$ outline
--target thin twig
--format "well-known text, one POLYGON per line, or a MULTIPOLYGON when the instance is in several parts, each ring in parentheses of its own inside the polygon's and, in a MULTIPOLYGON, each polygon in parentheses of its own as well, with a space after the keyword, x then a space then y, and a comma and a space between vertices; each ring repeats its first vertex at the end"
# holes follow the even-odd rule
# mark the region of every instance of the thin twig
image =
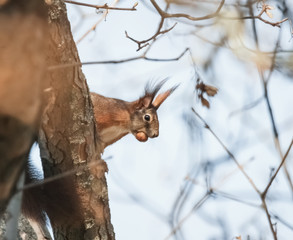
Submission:
POLYGON ((182 58, 189 49, 187 47, 179 56, 172 58, 161 59, 155 58, 151 58, 146 56, 145 53, 139 56, 118 60, 99 61, 85 62, 79 62, 63 64, 51 66, 48 67, 48 71, 52 71, 54 70, 66 68, 71 67, 88 65, 103 64, 118 64, 122 63, 129 62, 142 59, 148 61, 166 62, 173 61, 177 61, 182 58))
POLYGON ((201 116, 192 108, 192 110, 200 120, 204 123, 206 128, 208 129, 221 145, 225 150, 228 154, 234 161, 240 170, 247 179, 254 189, 257 192, 261 199, 263 208, 264 208, 266 215, 268 219, 269 225, 274 238, 274 240, 277 240, 277 237, 275 229, 274 229, 270 214, 266 203, 265 198, 262 197, 262 194, 258 189, 252 180, 247 174, 239 163, 235 157, 223 143, 219 138, 213 131, 201 116))
POLYGON ((146 40, 142 40, 140 41, 133 38, 128 35, 127 31, 125 31, 125 34, 127 38, 138 44, 138 49, 135 51, 138 51, 147 46, 148 46, 150 41, 155 40, 160 35, 162 35, 170 31, 175 27, 177 23, 176 23, 171 27, 165 30, 161 30, 164 21, 162 17, 162 21, 160 23, 156 33, 154 35, 147 39, 146 40))
POLYGON ((262 194, 261 193, 253 181, 244 170, 242 166, 238 161, 234 155, 232 153, 224 144, 221 140, 215 133, 201 116, 196 112, 194 108, 192 108, 193 113, 204 123, 205 127, 206 128, 207 128, 220 144, 228 154, 234 162, 235 162, 239 169, 245 177, 249 182, 254 189, 258 194, 262 194))
MULTIPOLYGON (((274 142, 277 150, 280 156, 281 162, 284 156, 281 149, 281 143, 280 145, 279 135, 276 124, 270 101, 268 90, 268 84, 270 80, 275 67, 275 61, 281 38, 281 29, 278 34, 278 38, 276 43, 275 46, 272 58, 272 62, 267 78, 264 77, 264 73, 262 68, 258 67, 258 71, 261 79, 264 91, 264 95, 265 99, 268 109, 269 115, 273 130, 274 138, 274 142)), ((287 179, 292 192, 293 194, 293 183, 291 177, 287 168, 286 164, 284 162, 284 168, 283 168, 287 179)), ((255 39, 257 39, 256 27, 255 26, 255 21, 253 21, 255 39)), ((259 46, 258 41, 256 41, 257 48, 259 51, 259 46)))
POLYGON ((266 200, 264 199, 262 199, 263 208, 264 208, 269 224, 271 231, 273 235, 274 240, 277 240, 278 239, 277 236, 276 230, 274 228, 274 224, 272 223, 271 216, 268 209, 266 202, 266 200))
POLYGON ((264 100, 264 96, 263 96, 259 97, 259 98, 255 100, 250 103, 247 104, 240 109, 235 110, 230 113, 229 116, 230 117, 232 117, 237 114, 251 109, 255 107, 259 104, 264 100))
POLYGON ((200 17, 194 17, 187 14, 181 13, 170 14, 162 10, 156 2, 155 0, 150 0, 153 5, 157 11, 161 16, 163 18, 185 18, 192 21, 197 21, 210 19, 216 17, 219 13, 223 6, 225 2, 225 0, 221 0, 221 1, 218 7, 214 13, 210 14, 200 17))
POLYGON ((269 24, 274 27, 276 27, 274 26, 280 27, 280 24, 288 20, 288 18, 284 18, 283 20, 276 22, 271 22, 266 20, 262 18, 262 16, 265 12, 268 16, 272 17, 272 14, 268 13, 270 12, 268 11, 272 9, 272 7, 264 3, 262 5, 262 9, 260 13, 256 16, 250 16, 241 18, 244 19, 251 19, 253 18, 258 19, 262 21, 267 24, 269 24))
POLYGON ((271 178, 265 189, 262 194, 262 197, 265 198, 269 189, 271 185, 275 179, 280 170, 284 163, 286 159, 289 154, 290 151, 293 144, 293 139, 292 139, 290 144, 281 162, 273 176, 271 178))
POLYGON ((293 226, 291 224, 293 223, 288 223, 288 222, 281 218, 277 215, 272 213, 270 213, 271 217, 275 218, 277 220, 285 226, 291 230, 293 230, 293 226))
POLYGON ((138 48, 137 51, 138 51, 147 46, 148 46, 150 41, 155 41, 158 36, 166 33, 169 32, 175 27, 177 23, 176 23, 171 27, 165 30, 162 30, 163 24, 164 26, 165 19, 170 18, 184 18, 188 19, 192 21, 197 21, 204 20, 216 17, 219 13, 223 6, 226 0, 222 0, 216 11, 214 13, 206 15, 207 16, 197 17, 193 17, 187 14, 180 13, 172 14, 167 13, 167 11, 169 6, 167 3, 166 9, 165 11, 161 9, 155 0, 150 0, 152 4, 161 17, 161 19, 156 32, 150 37, 148 39, 139 41, 129 36, 127 32, 125 30, 126 37, 138 44, 138 48))
MULTIPOLYGON (((108 10, 107 8, 99 20, 87 31, 76 41, 76 44, 78 44, 89 34, 93 31, 95 31, 98 25, 105 19, 106 19, 107 16, 109 12, 109 8, 108 10)), ((119 1, 120 0, 115 0, 113 4, 109 7, 113 8, 114 8, 114 7, 119 1)), ((134 6, 136 6, 135 4, 134 6)))
POLYGON ((211 196, 211 192, 207 192, 192 208, 189 213, 184 216, 172 230, 165 239, 166 240, 167 240, 171 237, 180 229, 183 224, 193 213, 195 211, 201 207, 209 198, 211 196))
POLYGON ((256 208, 260 208, 260 204, 256 204, 243 199, 242 197, 238 197, 221 191, 217 190, 214 190, 213 188, 213 195, 218 196, 231 200, 244 204, 248 206, 254 207, 256 208))
MULTIPOLYGON (((272 109, 270 101, 268 94, 268 91, 267 86, 269 78, 266 81, 265 79, 262 70, 259 69, 259 73, 263 84, 265 100, 268 108, 269 115, 273 130, 274 140, 275 145, 278 152, 282 161, 283 157, 284 158, 281 148, 278 131, 276 126, 275 119, 272 109)), ((283 168, 288 181, 290 187, 293 194, 293 183, 291 177, 287 168, 285 164, 284 163, 284 168, 283 168)))
POLYGON ((271 22, 262 18, 262 17, 258 15, 256 16, 248 16, 240 18, 241 19, 258 19, 265 23, 270 25, 274 27, 279 27, 280 29, 280 24, 288 20, 288 18, 285 18, 280 21, 276 22, 271 22))
POLYGON ((100 167, 101 169, 105 169, 105 162, 102 160, 98 160, 86 164, 86 165, 69 170, 66 171, 61 173, 44 179, 34 182, 24 185, 24 186, 17 189, 16 193, 43 185, 49 183, 63 178, 69 176, 73 175, 79 172, 81 172, 92 167, 96 167, 96 168, 100 167), (100 165, 102 166, 97 166, 100 165))
MULTIPOLYGON (((267 78, 265 79, 264 75, 263 70, 258 67, 260 78, 263 84, 264 94, 265 100, 267 104, 268 109, 271 122, 273 130, 274 138, 275 145, 281 157, 281 164, 284 159, 284 163, 281 166, 284 164, 283 168, 289 184, 291 188, 291 189, 293 193, 293 184, 287 168, 286 167, 284 157, 281 150, 278 132, 277 129, 274 117, 269 98, 268 94, 268 90, 267 86, 271 76, 274 69, 275 64, 274 64, 277 51, 277 50, 279 46, 281 34, 281 31, 279 31, 278 39, 275 46, 274 53, 272 59, 272 64, 267 78)), ((263 205, 269 224, 274 240, 277 240, 277 233, 272 222, 268 209, 266 202, 266 195, 268 190, 271 185, 271 184, 266 187, 265 191, 261 194, 260 195, 263 205)), ((252 24, 254 40, 255 40, 257 50, 259 50, 259 42, 256 27, 255 19, 253 18, 252 24)), ((253 10, 251 6, 250 9, 250 14, 253 15, 253 10)), ((263 6, 263 9, 260 15, 263 13, 265 8, 263 6)))
POLYGON ((64 0, 64 2, 77 5, 82 6, 90 7, 94 8, 98 10, 99 9, 114 10, 131 11, 136 11, 137 9, 136 10, 137 3, 134 4, 133 7, 129 8, 122 8, 110 6, 107 5, 109 4, 100 5, 96 5, 84 3, 73 1, 68 0, 64 0))
POLYGON ((248 5, 250 12, 251 15, 249 16, 245 16, 240 18, 228 17, 223 17, 226 19, 239 20, 239 19, 243 20, 250 19, 257 19, 261 21, 274 27, 279 27, 280 29, 280 25, 284 22, 288 20, 288 18, 285 18, 281 20, 276 22, 272 22, 265 19, 261 16, 265 13, 269 16, 271 17, 271 13, 270 15, 269 10, 271 10, 271 7, 268 5, 263 3, 261 12, 257 15, 253 15, 251 9, 252 9, 252 5, 250 4, 248 5))
POLYGON ((125 30, 125 33, 126 37, 134 42, 138 45, 138 49, 135 51, 138 51, 147 46, 154 43, 158 37, 159 36, 164 34, 170 31, 175 27, 176 23, 169 29, 163 30, 163 31, 161 30, 164 24, 165 17, 161 17, 161 19, 157 28, 157 30, 152 36, 145 40, 140 40, 142 41, 137 40, 132 37, 131 38, 125 30), (151 43, 149 42, 154 41, 151 43))

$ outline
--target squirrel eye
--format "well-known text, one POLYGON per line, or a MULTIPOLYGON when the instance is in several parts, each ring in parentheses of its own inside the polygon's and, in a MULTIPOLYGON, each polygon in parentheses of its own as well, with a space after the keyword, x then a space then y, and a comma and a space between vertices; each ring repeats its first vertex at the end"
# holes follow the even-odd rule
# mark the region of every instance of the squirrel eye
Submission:
POLYGON ((144 114, 144 120, 149 121, 150 121, 151 118, 150 115, 146 114, 145 116, 144 114))

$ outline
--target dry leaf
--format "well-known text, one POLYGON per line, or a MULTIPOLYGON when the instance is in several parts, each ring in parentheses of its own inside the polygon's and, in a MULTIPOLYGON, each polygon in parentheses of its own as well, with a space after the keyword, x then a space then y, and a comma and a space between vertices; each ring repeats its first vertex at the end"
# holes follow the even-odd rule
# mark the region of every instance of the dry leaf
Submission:
POLYGON ((216 95, 218 91, 219 90, 215 87, 210 85, 205 85, 204 91, 208 94, 207 95, 212 97, 216 95))
POLYGON ((216 95, 218 91, 219 90, 215 87, 210 85, 205 84, 201 81, 202 82, 197 83, 196 88, 200 93, 202 95, 204 93, 208 94, 207 95, 212 97, 216 95))
POLYGON ((208 97, 212 97, 216 95, 218 91, 218 89, 216 87, 209 85, 204 84, 199 78, 197 81, 196 87, 195 87, 198 92, 198 98, 200 98, 202 105, 208 108, 210 108, 210 104, 208 100, 204 97, 205 92, 206 93, 208 97))
POLYGON ((203 97, 201 95, 201 101, 202 105, 208 108, 210 108, 210 103, 207 101, 209 100, 207 100, 203 97))

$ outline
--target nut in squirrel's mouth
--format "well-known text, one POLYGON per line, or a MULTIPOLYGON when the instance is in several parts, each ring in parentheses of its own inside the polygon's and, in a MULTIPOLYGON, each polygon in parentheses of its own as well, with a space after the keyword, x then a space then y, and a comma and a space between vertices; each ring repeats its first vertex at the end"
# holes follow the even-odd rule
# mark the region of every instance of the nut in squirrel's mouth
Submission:
POLYGON ((134 134, 137 140, 143 142, 147 141, 148 139, 148 138, 147 134, 141 131, 139 132, 137 132, 134 134))

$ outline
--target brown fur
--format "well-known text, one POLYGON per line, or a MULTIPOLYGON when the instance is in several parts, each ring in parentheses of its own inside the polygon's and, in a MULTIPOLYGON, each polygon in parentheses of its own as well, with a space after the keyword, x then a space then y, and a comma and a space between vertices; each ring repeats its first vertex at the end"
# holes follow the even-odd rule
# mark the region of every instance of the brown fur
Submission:
MULTIPOLYGON (((22 207, 24 215, 36 221, 42 226, 44 226, 46 220, 44 212, 46 212, 51 221, 51 225, 60 225, 65 223, 77 223, 81 222, 82 218, 82 214, 80 210, 80 205, 75 188, 74 184, 74 180, 72 176, 68 176, 48 183, 25 190, 24 189, 24 193, 22 207)), ((34 170, 32 166, 28 162, 25 169, 26 177, 25 184, 36 182, 37 183, 38 181, 33 172, 34 170)))
POLYGON ((139 141, 143 140, 138 133, 143 133, 147 136, 146 139, 149 137, 153 138, 159 136, 159 123, 156 111, 159 107, 176 88, 172 88, 163 93, 159 94, 155 99, 156 95, 165 82, 165 80, 155 85, 149 84, 146 85, 144 95, 137 100, 132 102, 129 102, 118 99, 105 97, 95 93, 91 93, 91 98, 93 103, 98 132, 101 139, 103 148, 105 148, 109 145, 117 141, 129 133, 133 133, 139 141), (145 115, 150 115, 150 121, 143 120, 145 115))

